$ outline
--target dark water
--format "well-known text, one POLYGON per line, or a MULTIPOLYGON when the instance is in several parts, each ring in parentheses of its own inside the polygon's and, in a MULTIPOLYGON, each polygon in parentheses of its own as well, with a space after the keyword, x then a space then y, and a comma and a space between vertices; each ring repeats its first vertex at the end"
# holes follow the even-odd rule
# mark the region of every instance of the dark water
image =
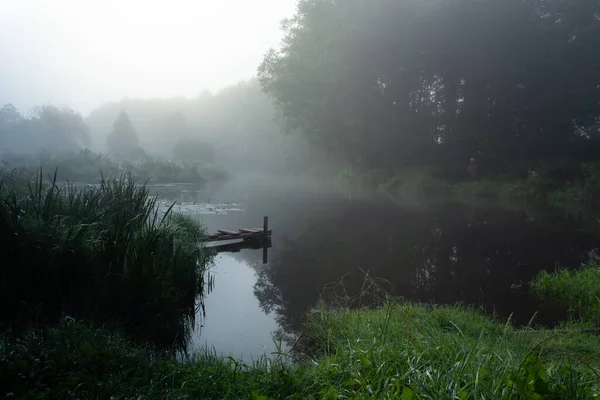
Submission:
POLYGON ((560 212, 544 212, 494 206, 473 206, 449 203, 415 207, 404 207, 382 201, 350 201, 329 189, 283 182, 273 183, 249 179, 212 190, 197 191, 173 187, 160 193, 167 198, 182 201, 181 210, 201 220, 210 230, 261 227, 263 215, 268 215, 273 233, 273 248, 269 250, 269 263, 262 265, 262 250, 244 250, 238 253, 219 255, 214 266, 215 290, 206 297, 206 318, 193 337, 195 346, 212 345, 218 352, 246 359, 277 350, 272 337, 294 332, 300 327, 304 313, 316 304, 320 296, 340 300, 360 294, 365 275, 383 279, 382 288, 389 293, 409 300, 442 304, 465 303, 504 317, 511 315, 516 324, 526 324, 537 310, 536 324, 553 324, 557 316, 550 310, 543 310, 527 291, 527 282, 542 269, 551 270, 557 265, 576 266, 594 255, 598 240, 582 223, 560 212), (344 278, 344 286, 327 286, 344 278))

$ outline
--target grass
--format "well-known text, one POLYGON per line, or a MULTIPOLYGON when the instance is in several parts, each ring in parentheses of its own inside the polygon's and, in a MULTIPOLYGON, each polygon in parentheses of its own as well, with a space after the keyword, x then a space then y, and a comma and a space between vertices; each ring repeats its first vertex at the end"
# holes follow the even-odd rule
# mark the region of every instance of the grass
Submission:
POLYGON ((169 355, 155 355, 109 331, 69 321, 42 334, 31 332, 18 341, 5 340, 0 350, 0 375, 6 377, 0 391, 13 393, 16 398, 28 398, 213 399, 281 399, 360 399, 364 398, 433 399, 590 399, 600 395, 600 343, 598 336, 578 330, 566 331, 514 329, 509 322, 490 319, 471 309, 460 307, 438 307, 389 302, 380 308, 352 310, 320 308, 309 314, 300 347, 301 359, 291 364, 282 352, 270 359, 262 358, 250 365, 206 351, 180 362, 169 355))
POLYGON ((533 289, 539 298, 544 302, 552 306, 561 308, 566 311, 572 322, 582 322, 600 328, 600 266, 593 264, 587 264, 576 270, 559 269, 553 273, 542 272, 533 280, 532 285, 533 289))
POLYGON ((599 393, 596 374, 600 365, 600 344, 594 336, 580 333, 558 334, 551 331, 517 331, 510 324, 492 320, 475 311, 459 307, 432 307, 398 303, 389 303, 377 310, 323 310, 310 316, 307 340, 311 349, 322 355, 316 367, 329 374, 335 373, 327 379, 331 384, 331 392, 348 399, 358 393, 373 398, 414 398, 425 399, 444 398, 536 398, 535 395, 551 395, 557 398, 585 398, 592 393, 599 393), (574 386, 565 384, 566 376, 576 377, 574 386))
POLYGON ((169 212, 159 215, 156 199, 150 196, 146 187, 137 185, 126 177, 102 180, 99 187, 79 188, 70 185, 60 186, 53 179, 44 183, 42 170, 36 178, 28 182, 21 175, 9 174, 0 178, 0 253, 3 257, 0 273, 0 329, 18 335, 28 328, 56 324, 66 316, 122 327, 131 339, 161 347, 185 348, 189 334, 189 327, 195 320, 197 302, 203 293, 205 274, 211 255, 197 244, 204 233, 203 227, 195 221, 181 215, 169 212))

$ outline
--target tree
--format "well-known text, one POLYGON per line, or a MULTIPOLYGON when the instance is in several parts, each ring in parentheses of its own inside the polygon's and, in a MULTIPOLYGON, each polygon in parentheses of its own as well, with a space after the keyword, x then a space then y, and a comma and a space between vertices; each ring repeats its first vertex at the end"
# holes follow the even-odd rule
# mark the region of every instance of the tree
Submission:
POLYGON ((120 158, 126 157, 137 152, 136 149, 139 148, 139 141, 135 130, 127 114, 122 110, 117 117, 113 124, 113 129, 107 138, 107 145, 109 149, 109 153, 120 158))
POLYGON ((11 124, 15 124, 19 123, 23 119, 21 115, 15 106, 11 104, 5 104, 0 110, 0 126, 5 126, 11 124))
POLYGON ((74 151, 90 145, 89 129, 80 114, 68 108, 61 108, 50 105, 41 106, 34 108, 28 117, 23 117, 14 106, 7 104, 0 109, 0 139, 2 143, 2 148, 5 152, 24 153, 36 152, 40 150, 67 151, 74 151))
POLYGON ((264 91, 275 100, 278 112, 288 131, 299 131, 318 146, 344 156, 347 162, 374 168, 390 168, 423 164, 434 165, 464 177, 471 159, 475 158, 481 173, 498 172, 524 163, 561 158, 581 160, 595 156, 600 148, 597 131, 600 108, 600 53, 594 50, 600 38, 600 11, 596 1, 586 0, 455 0, 439 2, 372 0, 300 0, 296 15, 283 23, 285 36, 281 50, 270 50, 259 69, 259 77, 264 91))
POLYGON ((45 147, 62 151, 66 150, 68 151, 77 150, 83 147, 89 147, 90 143, 89 133, 89 129, 80 114, 66 107, 61 108, 50 105, 44 105, 34 109, 30 122, 31 128, 42 135, 41 140, 45 147))

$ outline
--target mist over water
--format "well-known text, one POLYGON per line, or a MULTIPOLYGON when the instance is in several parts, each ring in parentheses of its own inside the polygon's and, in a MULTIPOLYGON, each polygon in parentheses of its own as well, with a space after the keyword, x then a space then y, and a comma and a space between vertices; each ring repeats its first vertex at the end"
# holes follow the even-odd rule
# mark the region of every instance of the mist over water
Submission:
POLYGON ((339 302, 345 295, 348 306, 370 305, 378 300, 365 296, 359 301, 347 300, 361 293, 364 274, 387 281, 382 288, 390 295, 418 302, 441 304, 462 303, 504 318, 510 317, 517 325, 527 324, 537 311, 535 323, 552 326, 561 315, 541 306, 528 291, 528 282, 541 270, 553 270, 556 265, 575 267, 589 259, 598 245, 595 236, 585 232, 584 224, 560 212, 502 207, 498 205, 476 206, 440 201, 435 204, 403 207, 383 199, 349 199, 327 185, 297 184, 274 177, 241 176, 217 189, 201 189, 196 192, 179 190, 175 184, 164 197, 181 201, 181 209, 198 218, 211 232, 221 229, 233 230, 261 226, 263 216, 268 214, 270 227, 273 231, 273 246, 269 251, 267 265, 262 265, 262 250, 247 250, 218 256, 211 271, 215 278, 214 291, 206 296, 206 318, 194 335, 194 345, 208 345, 220 353, 248 358, 277 350, 273 341, 299 333, 304 316, 320 299, 339 302), (343 280, 344 290, 328 286, 343 280), (206 206, 214 211, 205 213, 206 206))
POLYGON ((559 0, 499 0, 426 3, 421 0, 391 1, 278 0, 202 2, 184 1, 158 5, 134 1, 94 5, 72 0, 55 3, 27 0, 0 9, 0 52, 7 61, 0 65, 0 172, 34 182, 40 175, 53 181, 97 184, 104 176, 123 176, 140 184, 147 183, 160 200, 160 210, 183 214, 201 222, 209 232, 261 227, 265 215, 274 234, 266 265, 259 249, 219 254, 210 270, 216 286, 205 297, 206 316, 199 316, 191 346, 247 359, 278 350, 276 342, 299 333, 305 316, 320 300, 344 307, 373 306, 386 294, 407 301, 440 304, 461 303, 524 325, 536 314, 536 324, 552 326, 563 316, 535 301, 527 285, 537 273, 560 266, 572 269, 596 257, 600 230, 600 104, 599 67, 600 11, 594 1, 574 0, 568 8, 559 0), (363 293, 365 278, 378 279, 386 289, 378 297, 363 293))

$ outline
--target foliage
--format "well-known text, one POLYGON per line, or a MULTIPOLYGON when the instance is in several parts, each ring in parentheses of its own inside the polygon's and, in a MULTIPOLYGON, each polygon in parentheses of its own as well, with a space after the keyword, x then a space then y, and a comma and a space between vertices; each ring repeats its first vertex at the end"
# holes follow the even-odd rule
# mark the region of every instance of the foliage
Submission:
POLYGON ((597 86, 600 57, 594 50, 600 35, 600 12, 596 3, 588 0, 565 1, 559 0, 473 0, 440 2, 369 0, 344 1, 322 0, 301 0, 295 15, 283 23, 284 37, 282 49, 268 52, 258 71, 263 90, 276 101, 278 112, 288 131, 299 131, 316 145, 340 155, 349 163, 365 168, 394 169, 408 166, 433 165, 440 174, 464 179, 469 174, 485 174, 509 171, 517 164, 523 169, 542 160, 560 158, 579 161, 596 158, 599 146, 600 91, 597 86), (478 166, 468 171, 468 166, 474 161, 478 166))
POLYGON ((135 162, 119 160, 85 149, 78 152, 60 153, 42 153, 37 157, 8 154, 3 156, 0 162, 5 169, 12 169, 17 168, 32 175, 41 167, 47 170, 57 170, 57 179, 61 181, 97 183, 101 180, 102 176, 115 177, 125 173, 130 174, 133 180, 138 182, 159 183, 193 183, 200 184, 210 182, 225 183, 230 177, 229 172, 221 166, 203 163, 194 163, 176 162, 157 158, 147 157, 143 160, 135 162))
POLYGON ((542 398, 587 399, 599 395, 598 374, 600 347, 595 336, 577 331, 561 334, 550 331, 516 330, 509 324, 490 320, 473 311, 457 307, 443 308, 389 302, 376 310, 336 310, 321 308, 309 315, 303 343, 311 343, 314 357, 291 364, 286 361, 284 353, 279 352, 271 359, 263 357, 248 365, 231 358, 221 358, 208 349, 183 362, 166 355, 154 355, 124 340, 120 335, 69 320, 43 333, 33 331, 16 341, 6 338, 0 345, 0 377, 0 393, 10 393, 17 398, 107 398, 111 397, 151 399, 175 398, 270 399, 342 398, 463 399, 538 399, 542 398))
POLYGON ((184 165, 180 163, 164 160, 156 159, 138 163, 124 163, 123 168, 129 172, 134 180, 142 182, 167 183, 171 183, 175 182, 182 183, 205 183, 207 180, 199 174, 197 168, 192 165, 184 165))
POLYGON ((188 218, 169 213, 160 216, 155 198, 150 197, 146 187, 137 185, 124 177, 102 180, 99 187, 58 186, 53 180, 44 184, 41 170, 33 182, 9 176, 0 180, 0 253, 4 255, 0 274, 0 328, 18 333, 29 326, 43 326, 57 323, 64 315, 122 327, 131 339, 165 348, 184 348, 196 313, 196 303, 204 288, 204 276, 211 255, 197 244, 204 233, 200 224, 188 218))
POLYGON ((591 263, 583 266, 578 270, 558 269, 552 273, 544 272, 540 273, 532 282, 532 288, 540 299, 547 304, 566 310, 571 319, 593 324, 597 327, 600 327, 600 268, 595 264, 591 263))
POLYGON ((61 108, 49 105, 40 106, 32 110, 29 116, 25 117, 11 104, 6 104, 0 110, 0 139, 3 153, 30 153, 39 151, 43 149, 55 151, 71 151, 90 145, 89 131, 81 115, 68 108, 61 108))

